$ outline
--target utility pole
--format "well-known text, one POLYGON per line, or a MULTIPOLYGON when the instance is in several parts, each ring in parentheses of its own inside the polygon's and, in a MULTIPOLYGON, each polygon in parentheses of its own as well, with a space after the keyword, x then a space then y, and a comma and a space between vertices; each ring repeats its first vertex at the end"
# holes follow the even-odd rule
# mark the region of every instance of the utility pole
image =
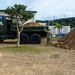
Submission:
POLYGON ((53 24, 54 26, 55 15, 53 15, 53 24))
POLYGON ((48 27, 49 25, 49 19, 48 21, 48 27))

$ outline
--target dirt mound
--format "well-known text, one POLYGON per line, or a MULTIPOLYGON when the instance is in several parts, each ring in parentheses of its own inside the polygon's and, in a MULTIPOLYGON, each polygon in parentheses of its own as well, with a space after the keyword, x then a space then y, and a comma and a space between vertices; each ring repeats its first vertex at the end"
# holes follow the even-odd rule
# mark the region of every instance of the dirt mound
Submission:
POLYGON ((57 42, 56 46, 67 49, 72 50, 70 49, 75 49, 75 29, 72 30, 64 36, 63 37, 59 37, 57 40, 57 42))
POLYGON ((43 26, 41 25, 37 22, 29 22, 23 25, 26 26, 43 26))

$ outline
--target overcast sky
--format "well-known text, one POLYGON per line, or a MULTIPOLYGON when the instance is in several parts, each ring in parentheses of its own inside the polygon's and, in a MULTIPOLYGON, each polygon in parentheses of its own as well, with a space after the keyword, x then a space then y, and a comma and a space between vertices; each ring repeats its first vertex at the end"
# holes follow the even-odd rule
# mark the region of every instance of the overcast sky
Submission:
POLYGON ((0 3, 0 9, 5 9, 9 6, 13 6, 15 4, 25 4, 23 5, 27 6, 27 10, 37 11, 36 18, 36 20, 50 20, 62 18, 69 17, 75 17, 75 0, 0 0, 1 5, 0 3))

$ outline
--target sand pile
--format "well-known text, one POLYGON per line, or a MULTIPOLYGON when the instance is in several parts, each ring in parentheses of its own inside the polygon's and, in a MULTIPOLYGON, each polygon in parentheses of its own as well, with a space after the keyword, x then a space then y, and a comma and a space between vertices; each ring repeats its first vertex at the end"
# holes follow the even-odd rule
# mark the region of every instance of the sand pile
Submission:
POLYGON ((41 25, 37 22, 29 22, 23 25, 26 26, 43 26, 41 25))

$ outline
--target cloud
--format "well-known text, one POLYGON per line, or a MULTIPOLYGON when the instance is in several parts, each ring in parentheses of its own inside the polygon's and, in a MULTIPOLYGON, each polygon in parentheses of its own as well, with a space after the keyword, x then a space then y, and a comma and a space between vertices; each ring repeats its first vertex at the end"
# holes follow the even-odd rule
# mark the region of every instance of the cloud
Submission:
POLYGON ((55 16, 55 18, 63 18, 65 14, 65 17, 71 17, 75 16, 75 0, 0 0, 0 3, 3 3, 0 5, 1 9, 7 8, 5 7, 9 6, 13 6, 15 4, 23 4, 29 7, 27 7, 27 10, 30 10, 37 11, 36 18, 37 19, 44 19, 42 20, 49 19, 53 19, 53 16, 55 16))
POLYGON ((38 3, 36 0, 35 4, 34 2, 32 6, 35 8, 33 9, 39 11, 37 12, 37 16, 39 16, 39 18, 43 19, 51 19, 52 18, 53 19, 54 14, 56 18, 63 18, 65 14, 66 17, 73 16, 75 16, 74 11, 75 13, 74 8, 75 10, 74 6, 75 8, 75 1, 69 0, 40 0, 42 1, 38 0, 38 3), (49 17, 50 17, 51 18, 49 18, 49 17))

